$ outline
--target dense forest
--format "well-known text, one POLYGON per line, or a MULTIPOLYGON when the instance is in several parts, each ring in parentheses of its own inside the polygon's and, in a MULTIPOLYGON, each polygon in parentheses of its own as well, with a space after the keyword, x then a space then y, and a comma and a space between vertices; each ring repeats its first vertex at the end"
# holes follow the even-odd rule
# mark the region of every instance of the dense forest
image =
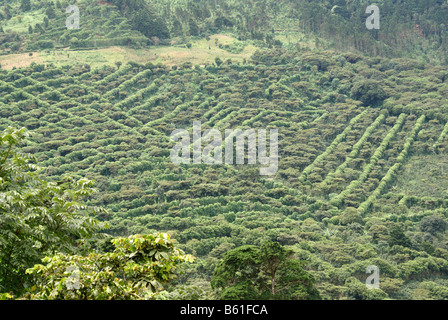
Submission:
POLYGON ((381 13, 381 29, 366 29, 368 1, 242 0, 144 0, 76 1, 80 14, 80 29, 66 29, 67 0, 45 1, 10 0, 0 4, 0 156, 0 299, 254 299, 395 300, 448 299, 448 106, 447 31, 448 1, 376 1, 381 13), (176 128, 192 132, 193 121, 201 121, 203 129, 278 129, 278 169, 274 175, 260 176, 259 164, 174 164, 169 157, 175 143, 169 136, 176 128), (118 61, 98 60, 94 68, 88 61, 57 61, 59 55, 97 54, 117 47, 130 52, 155 54, 146 61, 118 61), (366 267, 374 265, 380 270, 380 288, 366 287, 366 267), (203 62, 191 61, 182 54, 192 50, 203 62), (76 283, 68 268, 79 265, 76 283), (19 67, 8 67, 17 55, 22 61, 19 67), (244 55, 250 47, 254 54, 244 55))

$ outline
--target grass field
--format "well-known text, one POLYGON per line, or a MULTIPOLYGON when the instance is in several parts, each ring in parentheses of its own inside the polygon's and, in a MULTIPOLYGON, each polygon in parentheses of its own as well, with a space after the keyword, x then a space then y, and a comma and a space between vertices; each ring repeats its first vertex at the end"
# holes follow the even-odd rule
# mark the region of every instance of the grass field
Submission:
POLYGON ((153 56, 156 56, 155 62, 160 62, 167 65, 180 65, 188 61, 194 64, 209 64, 214 63, 216 57, 218 57, 223 60, 230 59, 235 62, 250 58, 257 48, 252 45, 246 45, 241 53, 237 54, 231 53, 223 49, 219 48, 219 44, 226 45, 231 45, 234 43, 238 43, 239 41, 230 36, 219 34, 210 37, 210 40, 203 39, 189 42, 192 44, 191 48, 180 47, 158 47, 153 50, 153 56))
POLYGON ((30 53, 22 53, 20 54, 13 54, 0 56, 0 64, 3 69, 11 69, 15 67, 17 68, 30 66, 29 65, 33 62, 38 63, 44 63, 44 61, 41 57, 39 53, 33 53, 30 57, 30 53))
POLYGON ((230 59, 234 62, 239 62, 250 58, 257 48, 253 45, 249 44, 245 45, 243 51, 237 54, 231 53, 219 47, 220 44, 225 45, 231 45, 240 42, 232 37, 221 34, 217 34, 210 37, 208 41, 205 39, 190 41, 192 47, 188 48, 184 45, 177 45, 174 41, 172 46, 153 46, 148 49, 133 49, 125 47, 112 47, 89 50, 62 50, 34 52, 30 57, 28 53, 24 54, 13 54, 0 56, 0 63, 4 69, 11 69, 14 67, 20 67, 29 66, 32 62, 49 64, 47 63, 52 63, 58 66, 69 64, 88 63, 93 68, 107 64, 112 66, 116 62, 120 62, 125 63, 129 61, 140 63, 152 62, 153 63, 161 63, 169 66, 180 65, 188 61, 194 65, 197 64, 201 65, 214 63, 216 57, 225 60, 230 59))

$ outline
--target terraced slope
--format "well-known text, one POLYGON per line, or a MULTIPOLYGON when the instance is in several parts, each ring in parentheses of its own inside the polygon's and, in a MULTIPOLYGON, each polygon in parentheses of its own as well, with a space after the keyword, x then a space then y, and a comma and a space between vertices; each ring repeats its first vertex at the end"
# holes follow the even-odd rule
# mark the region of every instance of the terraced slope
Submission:
MULTIPOLYGON (((446 217, 447 200, 442 196, 427 198, 413 194, 402 179, 413 180, 405 171, 421 157, 445 156, 448 148, 444 110, 448 84, 443 70, 426 66, 420 70, 406 69, 409 61, 360 58, 353 64, 353 56, 329 52, 292 54, 281 51, 258 52, 248 64, 227 63, 200 67, 127 64, 121 66, 92 69, 86 64, 70 68, 38 65, 7 71, 0 71, 0 129, 10 126, 25 126, 35 133, 23 151, 34 153, 51 180, 61 180, 66 174, 95 179, 100 193, 88 203, 108 207, 110 215, 100 217, 112 222, 111 235, 121 235, 168 230, 186 251, 200 258, 181 282, 198 278, 209 279, 217 259, 229 248, 246 244, 258 244, 267 237, 295 249, 298 255, 309 262, 308 267, 318 279, 318 288, 326 299, 373 297, 359 289, 366 265, 381 265, 386 285, 377 297, 409 298, 430 279, 440 286, 446 286, 443 274, 448 268, 447 233, 428 233, 419 227, 425 217, 437 214, 446 217), (193 121, 201 121, 203 129, 279 129, 279 168, 275 176, 259 176, 259 165, 172 164, 169 154, 175 143, 169 139, 174 129, 192 130, 193 121), (377 105, 365 105, 372 97, 378 101, 377 105), (325 68, 319 67, 323 58, 329 63, 325 68), (414 102, 406 103, 411 95, 414 102)), ((443 175, 441 185, 448 181, 443 175)))

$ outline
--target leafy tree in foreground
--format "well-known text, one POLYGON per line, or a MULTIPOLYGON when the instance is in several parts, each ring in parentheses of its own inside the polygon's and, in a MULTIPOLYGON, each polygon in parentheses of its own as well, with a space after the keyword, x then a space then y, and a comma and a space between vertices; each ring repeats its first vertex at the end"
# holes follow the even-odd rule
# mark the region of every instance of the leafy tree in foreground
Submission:
POLYGON ((89 237, 108 226, 94 218, 90 214, 104 212, 101 208, 85 206, 79 202, 84 197, 90 195, 95 191, 92 187, 92 181, 85 179, 76 182, 69 179, 64 183, 47 182, 39 178, 40 169, 35 163, 34 156, 27 154, 23 154, 16 150, 29 134, 25 128, 17 129, 8 126, 0 136, 0 292, 11 292, 16 295, 21 293, 28 283, 25 270, 38 263, 43 256, 57 252, 75 252, 82 239, 89 237))
POLYGON ((128 300, 135 299, 139 300, 155 298, 156 294, 163 289, 163 284, 177 278, 175 273, 183 262, 193 262, 194 257, 186 254, 175 246, 168 233, 137 235, 112 240, 115 250, 106 254, 92 253, 86 256, 57 254, 51 257, 45 257, 43 261, 46 265, 37 264, 26 272, 33 275, 36 285, 27 297, 32 299, 85 300, 128 300))
POLYGON ((243 246, 228 251, 215 268, 211 284, 213 288, 222 288, 220 295, 221 299, 245 299, 249 300, 262 299, 303 300, 320 299, 320 294, 314 286, 315 281, 312 275, 303 269, 304 262, 296 260, 293 256, 293 251, 285 248, 275 242, 267 241, 260 248, 250 245, 243 246))

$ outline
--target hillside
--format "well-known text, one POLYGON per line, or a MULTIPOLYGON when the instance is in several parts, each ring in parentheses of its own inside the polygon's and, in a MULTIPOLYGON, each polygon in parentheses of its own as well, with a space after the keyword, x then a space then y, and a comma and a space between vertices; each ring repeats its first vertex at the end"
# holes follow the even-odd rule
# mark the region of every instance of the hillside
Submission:
POLYGON ((173 42, 186 45, 189 37, 205 37, 218 33, 232 32, 238 40, 254 42, 260 46, 293 48, 311 45, 325 49, 335 49, 347 52, 361 52, 369 55, 393 58, 407 57, 430 63, 446 64, 448 39, 446 17, 448 13, 448 4, 444 1, 404 1, 382 0, 376 2, 380 9, 380 29, 367 30, 366 25, 366 8, 373 3, 365 0, 324 0, 320 1, 292 0, 236 0, 174 1, 158 0, 147 2, 143 0, 112 0, 108 1, 76 0, 80 14, 80 29, 66 29, 66 21, 71 15, 65 12, 70 3, 65 0, 45 1, 6 0, 0 7, 0 48, 9 53, 62 47, 79 48, 98 48, 116 45, 138 48, 150 45, 168 45, 173 42), (22 1, 31 3, 23 7, 22 1))
MULTIPOLYGON (((26 25, 43 20, 44 10, 33 3, 20 22, 12 17, 0 22, 7 40, 1 46, 0 64, 10 67, 0 69, 0 128, 25 127, 33 133, 21 150, 35 155, 50 181, 62 181, 66 175, 95 180, 99 195, 88 198, 88 205, 106 207, 110 213, 98 215, 99 220, 110 222, 111 228, 105 232, 111 237, 168 231, 185 252, 199 258, 173 285, 201 286, 211 296, 210 281, 216 266, 227 251, 245 245, 260 245, 268 239, 294 250, 297 258, 308 262, 306 268, 316 279, 316 286, 323 299, 448 299, 448 236, 446 229, 448 202, 448 118, 447 114, 448 74, 446 67, 446 30, 439 24, 448 6, 440 1, 412 6, 409 2, 380 1, 385 13, 380 31, 375 35, 359 30, 349 30, 344 21, 354 21, 362 15, 357 1, 319 1, 317 6, 305 1, 153 1, 149 4, 135 0, 135 6, 144 6, 157 24, 163 22, 169 32, 163 37, 142 33, 135 21, 132 1, 111 1, 111 5, 81 0, 77 2, 85 11, 108 22, 103 25, 91 20, 72 36, 60 26, 66 15, 60 12, 49 18, 48 29, 38 34, 28 33, 26 25), (279 129, 279 168, 273 176, 259 175, 260 165, 173 164, 169 155, 175 143, 169 138, 174 129, 187 129, 191 135, 194 120, 202 122, 202 129, 279 129), (365 286, 366 266, 377 265, 381 272, 381 288, 369 291, 365 286), (421 18, 422 38, 410 31, 403 37, 394 36, 415 23, 421 18), (19 67, 15 53, 29 58, 19 67), (326 27, 334 22, 340 38, 326 27), (198 33, 192 36, 193 22, 197 20, 198 33), (330 12, 320 25, 318 17, 330 12), (341 41, 352 31, 355 37, 341 41), (17 32, 12 42, 8 37, 17 32), (417 48, 404 55, 410 47, 417 48)), ((106 240, 93 239, 88 243, 93 249, 109 251, 106 240)), ((21 12, 20 2, 8 1, 11 14, 21 12)), ((64 8, 65 3, 57 1, 54 6, 64 8)))

